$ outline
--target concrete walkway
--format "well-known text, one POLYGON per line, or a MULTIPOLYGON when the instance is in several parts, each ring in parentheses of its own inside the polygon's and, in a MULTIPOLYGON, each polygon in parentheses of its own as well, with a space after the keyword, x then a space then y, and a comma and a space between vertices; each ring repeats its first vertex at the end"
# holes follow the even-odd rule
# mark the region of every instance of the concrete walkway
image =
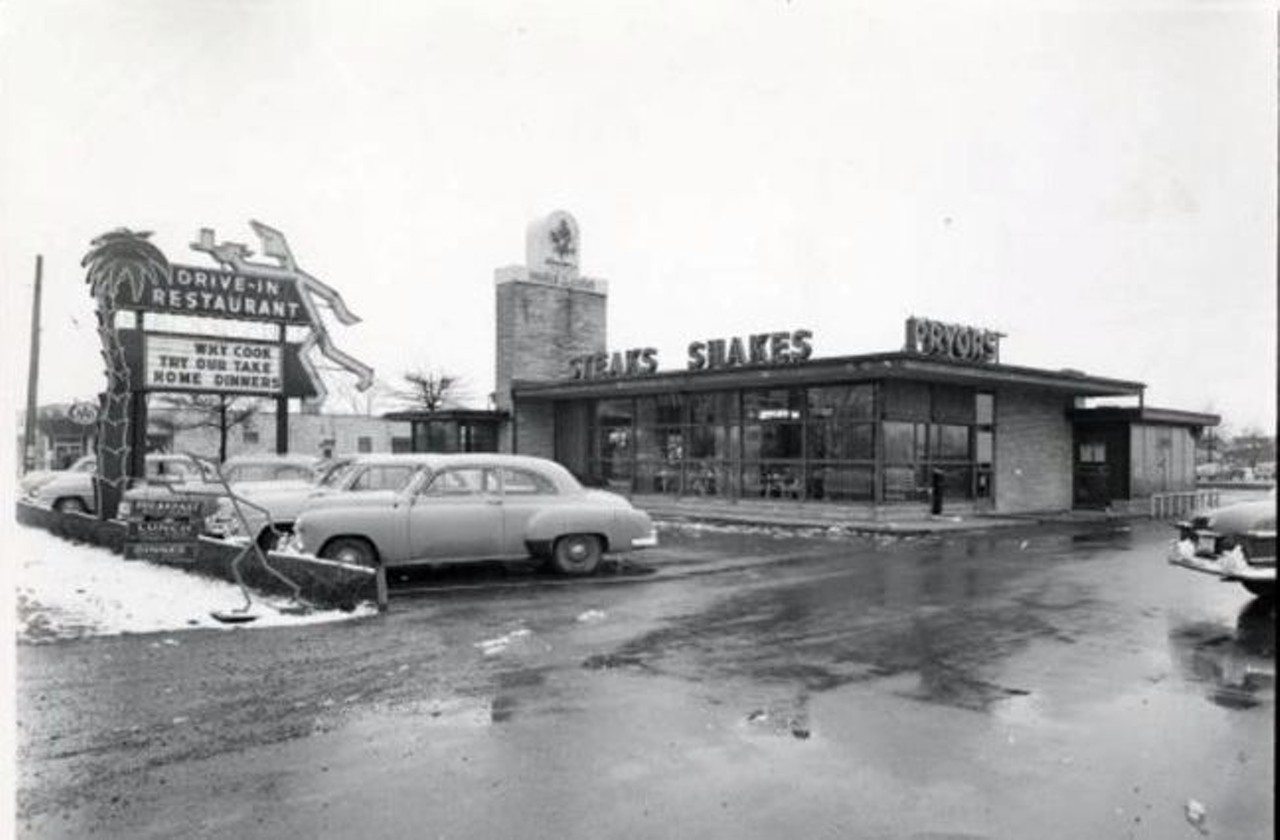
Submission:
POLYGON ((1034 525, 1049 522, 1103 521, 1116 518, 1101 512, 1061 511, 1013 515, 1002 515, 975 510, 972 505, 958 505, 938 516, 931 515, 927 506, 916 504, 890 505, 845 505, 830 503, 685 498, 651 495, 632 496, 631 502, 658 521, 691 521, 723 524, 780 527, 838 529, 851 533, 915 535, 976 531, 1034 525))

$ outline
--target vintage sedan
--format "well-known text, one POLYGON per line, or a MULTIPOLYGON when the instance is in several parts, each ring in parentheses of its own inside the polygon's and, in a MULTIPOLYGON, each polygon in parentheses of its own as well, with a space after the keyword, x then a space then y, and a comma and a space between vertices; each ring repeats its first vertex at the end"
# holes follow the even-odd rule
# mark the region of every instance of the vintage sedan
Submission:
POLYGON ((91 454, 81 457, 65 469, 57 470, 50 469, 42 470, 33 470, 23 475, 19 482, 19 491, 21 497, 32 500, 41 486, 59 477, 81 473, 93 474, 96 469, 96 456, 91 454))
POLYGON ((1274 596, 1276 577, 1276 497, 1273 489, 1270 498, 1227 505, 1178 524, 1179 536, 1170 547, 1169 562, 1191 570, 1212 575, 1227 582, 1238 582, 1255 595, 1269 597, 1274 596))
POLYGON ((220 471, 227 483, 260 486, 271 484, 283 484, 291 482, 297 484, 310 484, 316 480, 322 465, 319 456, 296 454, 263 454, 259 453, 233 456, 224 462, 220 471))
POLYGON ((227 495, 220 498, 214 511, 205 521, 205 532, 213 536, 225 538, 253 537, 265 548, 274 548, 281 536, 290 533, 296 516, 312 498, 366 485, 371 470, 385 481, 406 483, 417 468, 417 464, 407 463, 398 470, 390 473, 379 468, 389 458, 394 459, 400 456, 350 456, 331 459, 314 466, 312 481, 286 480, 236 483, 231 485, 233 492, 246 503, 237 506, 227 495))
MULTIPOLYGON (((93 513, 96 507, 94 481, 96 470, 96 459, 87 469, 79 471, 65 471, 36 488, 28 498, 30 502, 62 512, 93 513)), ((206 488, 213 492, 215 478, 207 467, 195 463, 183 454, 149 453, 145 458, 145 478, 142 485, 163 485, 170 489, 169 494, 178 489, 206 488)), ((130 489, 126 494, 126 498, 137 491, 130 489)), ((118 515, 127 515, 127 508, 118 515)))
POLYGON ((590 574, 596 570, 604 553, 621 553, 657 545, 657 535, 648 515, 614 493, 584 488, 567 469, 552 461, 527 456, 476 454, 415 455, 421 464, 404 488, 365 492, 339 492, 311 500, 296 521, 289 549, 347 563, 392 566, 453 563, 487 560, 545 559, 556 571, 566 574, 590 574))

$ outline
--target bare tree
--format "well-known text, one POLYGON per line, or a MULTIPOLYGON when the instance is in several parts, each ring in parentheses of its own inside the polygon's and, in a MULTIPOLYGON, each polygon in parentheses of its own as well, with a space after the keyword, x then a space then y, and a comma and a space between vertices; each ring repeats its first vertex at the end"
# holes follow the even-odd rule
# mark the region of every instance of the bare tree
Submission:
POLYGON ((228 432, 236 427, 248 424, 261 410, 262 402, 258 398, 229 396, 224 394, 164 394, 159 398, 164 408, 171 409, 172 413, 165 423, 173 432, 205 428, 217 430, 219 439, 219 462, 226 462, 228 432))
POLYGON ((457 405, 467 397, 466 384, 462 378, 437 370, 416 369, 402 374, 405 386, 393 392, 394 397, 409 408, 430 412, 457 405))

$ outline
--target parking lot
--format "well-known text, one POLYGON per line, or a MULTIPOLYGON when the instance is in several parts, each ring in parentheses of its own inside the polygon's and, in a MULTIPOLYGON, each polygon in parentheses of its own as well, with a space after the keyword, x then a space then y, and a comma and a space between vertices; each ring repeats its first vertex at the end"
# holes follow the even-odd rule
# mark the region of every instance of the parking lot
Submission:
POLYGON ((391 611, 343 622, 99 635, 18 647, 18 826, 22 837, 775 837, 783 835, 877 837, 1264 837, 1273 834, 1275 609, 1238 588, 1167 565, 1165 524, 1113 521, 905 539, 693 524, 663 526, 661 547, 591 579, 570 581, 511 566, 406 575, 394 581, 391 611))

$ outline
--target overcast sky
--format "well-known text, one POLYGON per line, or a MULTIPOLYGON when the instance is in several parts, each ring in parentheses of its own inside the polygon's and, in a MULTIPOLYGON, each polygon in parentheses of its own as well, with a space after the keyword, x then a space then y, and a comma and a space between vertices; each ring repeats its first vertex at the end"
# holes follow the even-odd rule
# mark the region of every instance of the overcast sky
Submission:
POLYGON ((662 369, 683 368, 689 341, 808 327, 816 357, 900 349, 908 314, 1002 330, 1002 361, 1148 382, 1148 404, 1222 413, 1233 429, 1276 426, 1276 17, 1272 2, 851 2, 847 0, 724 0, 720 2, 235 2, 229 0, 0 1, 0 232, 9 388, 20 405, 35 255, 45 255, 41 402, 92 396, 104 382, 80 260, 93 236, 119 225, 148 231, 173 262, 204 261, 186 248, 202 226, 253 245, 251 217, 284 230, 303 268, 338 288, 363 323, 333 329, 335 341, 393 383, 409 367, 433 367, 465 376, 479 405, 493 385, 494 268, 523 261, 525 225, 556 208, 573 212, 582 230, 582 270, 610 282, 610 349, 656 345, 662 369))

